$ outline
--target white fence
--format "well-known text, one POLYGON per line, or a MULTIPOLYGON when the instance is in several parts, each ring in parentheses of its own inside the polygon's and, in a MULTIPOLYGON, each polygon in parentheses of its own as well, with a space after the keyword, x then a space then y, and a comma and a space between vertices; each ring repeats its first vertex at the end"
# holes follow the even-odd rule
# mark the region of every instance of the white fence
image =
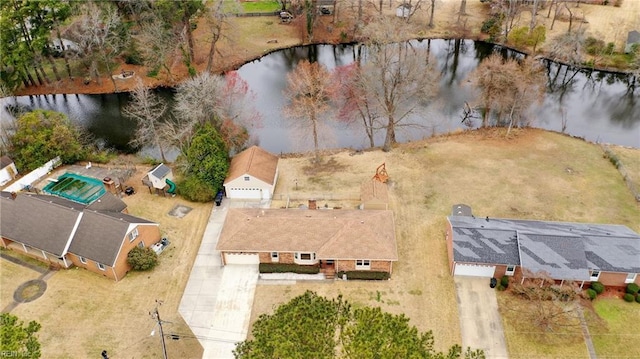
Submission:
POLYGON ((61 163, 60 157, 56 157, 46 163, 42 166, 32 171, 19 179, 8 187, 4 189, 4 191, 11 192, 17 192, 22 190, 29 186, 40 179, 46 175, 52 170, 60 165, 61 163))

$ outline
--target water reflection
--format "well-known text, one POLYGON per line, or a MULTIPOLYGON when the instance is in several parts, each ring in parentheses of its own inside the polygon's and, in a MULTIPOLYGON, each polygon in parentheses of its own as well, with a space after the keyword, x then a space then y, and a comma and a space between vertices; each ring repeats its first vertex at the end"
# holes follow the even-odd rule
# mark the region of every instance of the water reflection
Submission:
MULTIPOLYGON (((548 92, 542 103, 535 108, 532 125, 556 131, 561 131, 590 140, 640 147, 640 106, 635 78, 619 74, 579 69, 547 61, 548 92)), ((310 142, 299 141, 282 112, 284 104, 283 93, 286 86, 287 74, 303 59, 318 61, 329 69, 349 64, 358 58, 366 58, 366 48, 357 45, 318 45, 299 47, 278 51, 242 66, 238 72, 248 83, 255 96, 255 106, 262 114, 263 126, 254 130, 252 134, 267 150, 277 153, 310 150, 310 142)), ((481 60, 495 51, 500 51, 504 56, 521 57, 520 53, 483 42, 455 39, 455 40, 413 40, 407 45, 426 48, 434 60, 441 75, 439 96, 437 100, 414 115, 411 120, 421 124, 421 128, 398 132, 398 140, 405 141, 419 139, 461 127, 460 116, 465 103, 473 101, 475 93, 467 78, 481 60)), ((134 123, 122 115, 122 109, 129 101, 128 93, 101 95, 64 95, 24 96, 1 100, 0 117, 7 118, 12 107, 31 109, 39 108, 50 109, 66 113, 76 122, 86 127, 100 143, 124 152, 133 152, 139 149, 129 147, 128 142, 135 129, 134 123)), ((363 131, 331 120, 329 126, 332 133, 325 147, 341 147, 364 148, 369 144, 363 131)), ((173 98, 173 93, 165 88, 156 91, 169 103, 173 98)), ((376 144, 381 146, 383 133, 376 136, 376 144)))

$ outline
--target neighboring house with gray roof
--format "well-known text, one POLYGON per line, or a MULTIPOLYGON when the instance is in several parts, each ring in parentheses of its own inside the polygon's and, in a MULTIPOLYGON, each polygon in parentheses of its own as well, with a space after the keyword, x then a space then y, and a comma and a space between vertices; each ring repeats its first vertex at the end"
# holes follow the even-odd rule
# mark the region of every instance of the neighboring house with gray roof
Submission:
POLYGON ((88 206, 54 196, 25 193, 16 193, 0 192, 0 243, 3 247, 18 251, 57 267, 68 268, 74 265, 102 275, 117 281, 123 278, 131 268, 126 261, 127 253, 136 246, 149 247, 160 240, 159 224, 123 213, 126 209, 125 203, 109 193, 88 206))
POLYGON ((524 278, 542 275, 561 281, 574 281, 584 283, 599 281, 608 286, 622 286, 634 282, 640 284, 640 235, 625 226, 620 225, 521 220, 487 218, 476 218, 470 211, 460 212, 455 205, 452 215, 448 217, 447 242, 451 274, 463 276, 499 277, 505 275, 519 275, 524 278))

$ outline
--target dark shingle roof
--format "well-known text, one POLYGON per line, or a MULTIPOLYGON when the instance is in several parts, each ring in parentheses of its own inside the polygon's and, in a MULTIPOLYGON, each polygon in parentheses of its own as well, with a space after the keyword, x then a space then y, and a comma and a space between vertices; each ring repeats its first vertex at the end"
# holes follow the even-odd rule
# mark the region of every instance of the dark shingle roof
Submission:
POLYGON ((1 156, 0 159, 0 169, 3 169, 13 163, 13 160, 7 156, 1 156))
POLYGON ((545 271, 556 278, 588 280, 588 271, 593 268, 606 271, 636 273, 640 272, 640 235, 623 225, 541 221, 479 218, 471 216, 451 216, 447 218, 453 227, 453 239, 454 261, 461 262, 507 264, 520 264, 531 272, 545 271), (518 258, 518 262, 512 262, 514 250, 518 258), (518 238, 508 242, 506 238, 518 238))
POLYGON ((113 266, 123 242, 132 224, 145 223, 153 223, 136 217, 120 213, 95 211, 86 210, 83 214, 82 218, 68 252, 70 252, 106 265, 113 266))
POLYGON ((153 169, 148 173, 159 179, 163 179, 165 175, 171 171, 171 169, 167 166, 163 164, 160 164, 153 169))
POLYGON ((63 199, 51 196, 25 194, 21 193, 17 194, 16 198, 12 199, 10 194, 4 192, 0 199, 0 235, 11 240, 60 256, 64 254, 81 212, 77 207, 79 205, 63 199))
POLYGON ((106 211, 121 212, 128 207, 121 199, 108 192, 107 193, 86 207, 87 209, 91 210, 106 211))

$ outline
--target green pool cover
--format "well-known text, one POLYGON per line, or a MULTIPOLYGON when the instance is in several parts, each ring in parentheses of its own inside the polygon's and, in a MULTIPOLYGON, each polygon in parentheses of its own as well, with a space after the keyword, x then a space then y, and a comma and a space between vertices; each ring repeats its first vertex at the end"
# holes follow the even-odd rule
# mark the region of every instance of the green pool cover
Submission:
POLYGON ((43 189, 44 192, 71 200, 83 204, 90 204, 105 194, 106 190, 103 184, 100 180, 67 172, 58 178, 57 182, 52 182, 46 185, 43 189))

